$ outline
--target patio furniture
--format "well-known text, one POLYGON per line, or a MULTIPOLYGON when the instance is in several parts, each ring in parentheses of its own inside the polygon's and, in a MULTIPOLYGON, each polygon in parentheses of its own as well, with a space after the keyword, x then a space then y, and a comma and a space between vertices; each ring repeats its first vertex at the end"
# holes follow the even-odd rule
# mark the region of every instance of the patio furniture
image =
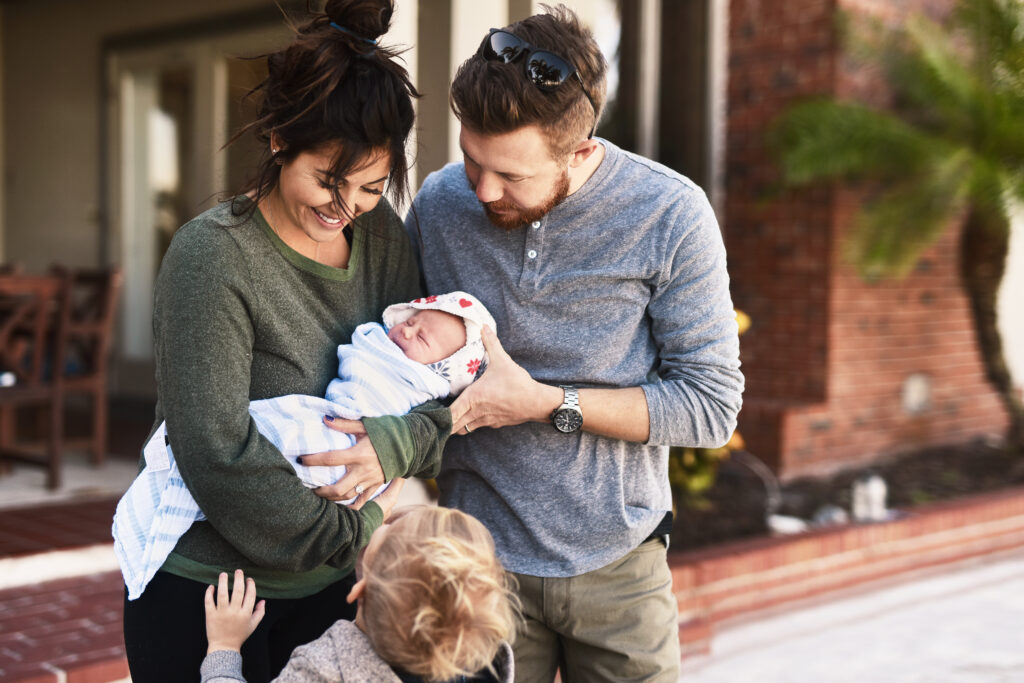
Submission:
POLYGON ((64 362, 63 387, 65 396, 83 394, 89 397, 92 409, 88 435, 74 442, 76 446, 82 443, 91 454, 92 462, 99 466, 105 461, 108 444, 108 365, 117 305, 122 282, 122 270, 117 267, 94 269, 69 269, 54 265, 50 272, 67 279, 70 287, 69 299, 70 307, 67 336, 67 349, 64 362))
POLYGON ((59 488, 63 425, 63 375, 51 369, 63 367, 69 316, 69 290, 67 277, 62 276, 0 275, 0 369, 14 378, 0 389, 0 465, 12 461, 45 467, 47 471, 46 486, 51 489, 59 488), (25 440, 19 440, 19 427, 25 427, 18 411, 33 407, 44 407, 48 418, 43 425, 43 448, 33 448, 25 440))

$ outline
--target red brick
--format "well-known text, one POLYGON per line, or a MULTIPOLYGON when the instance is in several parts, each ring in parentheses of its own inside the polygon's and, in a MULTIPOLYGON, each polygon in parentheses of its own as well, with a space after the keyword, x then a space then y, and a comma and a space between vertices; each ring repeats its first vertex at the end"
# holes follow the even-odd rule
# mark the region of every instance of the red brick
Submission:
POLYGON ((128 677, 129 671, 126 658, 122 657, 95 662, 71 669, 67 671, 67 683, 108 683, 114 680, 120 680, 128 677))
POLYGON ((59 679, 56 674, 46 669, 39 663, 32 663, 22 666, 0 669, 0 679, 8 683, 58 683, 59 679))

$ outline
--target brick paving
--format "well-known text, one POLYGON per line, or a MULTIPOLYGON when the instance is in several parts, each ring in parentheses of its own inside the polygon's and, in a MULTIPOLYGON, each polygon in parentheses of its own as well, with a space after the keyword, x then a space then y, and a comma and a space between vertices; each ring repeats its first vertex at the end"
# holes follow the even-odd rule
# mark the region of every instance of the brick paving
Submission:
MULTIPOLYGON (((126 679, 128 675, 122 632, 123 586, 119 572, 113 571, 8 588, 0 591, 0 680, 21 683, 101 683, 126 679)), ((56 550, 66 550, 110 542, 110 525, 117 500, 113 498, 6 510, 0 510, 0 559, 13 559, 56 550)))
MULTIPOLYGON (((127 680, 129 676, 124 650, 122 627, 123 584, 119 571, 102 572, 0 589, 0 681, 7 683, 107 683, 127 680)), ((64 551, 111 543, 110 529, 119 494, 99 497, 93 492, 88 497, 66 502, 51 501, 25 507, 0 509, 0 562, 18 562, 41 553, 64 551)), ((109 486, 95 486, 93 472, 76 470, 75 459, 66 461, 65 478, 69 488, 116 490, 122 485, 118 468, 111 472, 111 465, 137 464, 138 450, 153 419, 152 405, 137 401, 112 401, 108 464, 103 475, 109 486)), ((53 561, 74 562, 73 556, 60 555, 53 561)))
POLYGON ((55 550, 60 550, 111 542, 111 524, 118 498, 108 498, 100 500, 81 502, 73 502, 7 510, 0 510, 0 558, 21 556, 55 550))
POLYGON ((81 683, 119 680, 128 677, 122 631, 123 584, 117 571, 18 587, 0 591, 0 680, 23 683, 55 682, 62 680, 81 683))

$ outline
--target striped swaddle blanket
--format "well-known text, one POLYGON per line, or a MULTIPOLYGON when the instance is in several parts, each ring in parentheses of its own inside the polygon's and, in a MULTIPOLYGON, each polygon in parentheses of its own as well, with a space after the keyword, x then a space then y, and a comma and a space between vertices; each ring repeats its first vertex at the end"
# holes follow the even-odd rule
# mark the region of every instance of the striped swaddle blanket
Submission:
MULTIPOLYGON (((349 419, 404 414, 421 403, 448 395, 450 383, 428 367, 408 359, 396 345, 388 339, 384 327, 377 323, 366 323, 356 328, 351 344, 338 346, 339 366, 338 377, 329 384, 325 398, 302 395, 290 395, 250 402, 249 412, 259 431, 280 450, 305 485, 312 488, 332 484, 344 475, 346 467, 304 466, 296 463, 296 456, 346 448, 354 444, 354 437, 328 428, 322 422, 323 415, 329 415, 349 419)), ((205 518, 181 477, 162 423, 144 448, 145 467, 118 503, 113 522, 114 547, 131 600, 137 599, 192 523, 205 518)))

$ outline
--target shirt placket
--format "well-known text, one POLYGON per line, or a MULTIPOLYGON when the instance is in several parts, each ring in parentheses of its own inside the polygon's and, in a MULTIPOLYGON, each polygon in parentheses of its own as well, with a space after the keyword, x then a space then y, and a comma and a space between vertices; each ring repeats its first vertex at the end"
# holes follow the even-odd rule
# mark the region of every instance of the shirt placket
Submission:
POLYGON ((540 264, 543 253, 543 220, 538 220, 525 225, 526 237, 524 241, 523 266, 520 282, 520 287, 531 287, 535 289, 539 286, 539 276, 540 264))

